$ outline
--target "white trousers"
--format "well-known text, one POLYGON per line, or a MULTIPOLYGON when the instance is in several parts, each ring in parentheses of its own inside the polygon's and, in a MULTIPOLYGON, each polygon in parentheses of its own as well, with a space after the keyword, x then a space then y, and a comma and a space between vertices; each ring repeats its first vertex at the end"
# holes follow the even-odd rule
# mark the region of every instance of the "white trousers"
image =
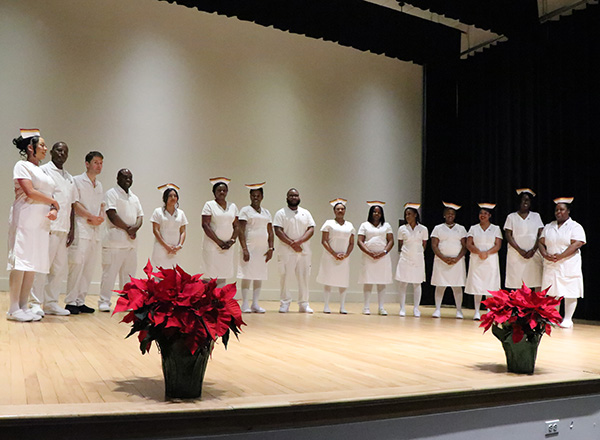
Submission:
POLYGON ((104 304, 110 306, 112 293, 117 275, 119 275, 119 288, 122 289, 124 285, 130 281, 129 276, 135 276, 137 264, 137 248, 107 248, 103 247, 102 252, 102 266, 103 270, 100 291, 99 305, 104 304))
POLYGON ((278 264, 280 276, 281 288, 280 299, 282 305, 289 305, 292 300, 289 287, 295 275, 298 283, 298 305, 303 306, 308 305, 309 297, 309 289, 308 285, 311 269, 311 254, 307 254, 298 253, 287 255, 278 255, 278 264))
POLYGON ((36 273, 31 291, 31 304, 37 305, 41 306, 45 304, 57 303, 61 288, 61 285, 66 275, 68 266, 68 250, 66 246, 67 236, 67 232, 52 232, 49 237, 49 274, 36 273))
POLYGON ((76 243, 70 246, 68 253, 68 262, 69 270, 67 282, 67 294, 65 300, 65 304, 70 305, 80 306, 85 304, 85 299, 89 289, 94 271, 94 269, 100 247, 100 241, 94 239, 91 240, 79 238, 76 243))

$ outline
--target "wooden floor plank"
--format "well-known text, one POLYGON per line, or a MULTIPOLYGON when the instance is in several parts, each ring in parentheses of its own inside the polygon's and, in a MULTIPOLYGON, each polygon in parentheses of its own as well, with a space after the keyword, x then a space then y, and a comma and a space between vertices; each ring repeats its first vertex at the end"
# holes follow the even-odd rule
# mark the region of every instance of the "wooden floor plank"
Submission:
MULTIPOLYGON (((432 308, 422 307, 422 318, 397 316, 397 305, 389 305, 390 317, 361 315, 362 304, 348 304, 349 315, 315 313, 310 315, 296 313, 280 314, 276 302, 265 302, 266 314, 243 315, 247 324, 238 341, 232 338, 227 351, 221 343, 217 344, 207 370, 202 400, 174 403, 165 401, 160 355, 155 347, 146 355, 141 355, 136 337, 125 339, 130 326, 119 323, 120 317, 102 313, 66 317, 48 316, 38 323, 19 323, 0 320, 0 376, 5 384, 0 389, 0 417, 18 417, 22 414, 59 415, 130 412, 135 413, 168 410, 231 408, 251 408, 263 405, 293 405, 309 402, 345 401, 504 388, 582 380, 600 379, 600 325, 577 323, 572 330, 555 329, 550 337, 544 337, 539 350, 535 375, 526 376, 507 373, 501 344, 490 334, 483 334, 477 323, 469 319, 455 320, 453 309, 443 309, 442 319, 431 319, 432 308)), ((7 308, 7 295, 0 292, 0 308, 7 308)), ((473 315, 466 310, 466 319, 473 315)))

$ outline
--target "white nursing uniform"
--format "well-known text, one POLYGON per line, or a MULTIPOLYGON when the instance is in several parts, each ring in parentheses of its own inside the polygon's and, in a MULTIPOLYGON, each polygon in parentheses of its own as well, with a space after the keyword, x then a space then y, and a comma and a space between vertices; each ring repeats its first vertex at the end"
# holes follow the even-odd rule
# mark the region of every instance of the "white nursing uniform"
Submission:
POLYGON ((419 284, 425 281, 425 267, 423 241, 428 241, 428 230, 423 224, 417 224, 414 229, 409 224, 401 225, 398 231, 398 240, 403 242, 397 267, 395 279, 405 283, 419 284))
MULTIPOLYGON (((350 274, 349 257, 342 260, 337 260, 327 251, 323 249, 319 270, 316 281, 324 285, 336 287, 347 288, 349 285, 349 272, 350 274)), ((328 233, 329 244, 333 251, 337 253, 344 253, 347 251, 351 237, 356 233, 355 229, 350 221, 346 221, 341 225, 334 219, 330 219, 325 222, 319 231, 328 233)))
POLYGON ((68 249, 66 245, 68 234, 70 230, 70 220, 72 208, 72 204, 78 200, 78 193, 72 176, 66 170, 57 168, 53 161, 38 167, 51 178, 55 185, 54 198, 58 203, 60 208, 56 220, 51 222, 49 242, 49 274, 36 274, 31 293, 32 297, 32 303, 37 305, 55 303, 57 302, 68 267, 68 249))
POLYGON ((27 197, 16 179, 30 180, 34 189, 52 198, 55 187, 53 180, 36 165, 28 161, 22 160, 15 165, 13 171, 13 178, 15 194, 15 200, 12 205, 9 218, 8 255, 7 270, 32 271, 42 273, 49 273, 49 245, 50 221, 46 216, 51 208, 48 204, 35 201, 27 197))
MULTIPOLYGON (((225 250, 221 248, 212 240, 205 235, 203 245, 204 271, 204 276, 212 278, 230 278, 234 276, 234 251, 233 246, 225 250)), ((206 202, 202 210, 202 216, 211 216, 210 226, 218 238, 223 241, 229 241, 233 234, 233 224, 238 214, 238 210, 235 204, 227 202, 226 209, 224 209, 214 200, 206 202)))
MULTIPOLYGON (((169 245, 175 246, 179 244, 181 227, 187 225, 188 221, 183 211, 179 209, 175 210, 173 216, 163 207, 155 209, 151 217, 150 222, 160 225, 160 233, 164 241, 169 245)), ((151 261, 154 267, 172 268, 178 264, 178 254, 169 254, 165 248, 155 239, 151 261)))
MULTIPOLYGON (((490 255, 483 261, 478 255, 471 253, 470 262, 465 289, 465 293, 476 295, 492 295, 487 291, 496 291, 500 290, 501 286, 498 253, 490 255)), ((479 224, 472 226, 468 232, 467 237, 473 237, 474 246, 481 251, 487 251, 494 247, 496 238, 502 239, 501 229, 496 225, 492 224, 484 231, 479 224)))
MULTIPOLYGON (((505 287, 511 289, 519 289, 524 282, 529 287, 540 287, 542 280, 542 257, 538 250, 531 259, 524 259, 509 243, 508 245, 506 268, 506 272, 505 287)), ((511 230, 513 238, 521 249, 528 250, 533 248, 537 239, 539 229, 544 227, 540 215, 534 212, 529 212, 528 216, 524 219, 515 211, 508 216, 504 225, 504 230, 511 230)))
MULTIPOLYGON (((85 304, 85 299, 93 276, 100 247, 101 233, 105 226, 104 224, 96 226, 89 224, 86 218, 75 214, 75 236, 73 244, 68 249, 68 267, 67 294, 65 298, 65 304, 80 306, 85 304)), ((85 172, 73 178, 78 194, 78 200, 92 215, 104 216, 104 193, 102 185, 98 179, 93 183, 85 172)))
MULTIPOLYGON (((439 239, 438 248, 443 255, 447 257, 457 257, 460 253, 462 249, 462 239, 467 238, 467 230, 461 225, 455 224, 451 227, 445 223, 435 226, 430 237, 439 239)), ((437 256, 434 256, 433 271, 431 282, 432 286, 464 286, 466 279, 466 270, 465 257, 461 258, 458 262, 452 265, 447 264, 437 256)))
POLYGON ((268 270, 265 253, 269 250, 268 237, 268 225, 272 223, 272 218, 270 212, 266 209, 261 207, 261 212, 256 211, 252 206, 244 206, 239 213, 239 221, 246 221, 245 234, 246 243, 250 258, 246 263, 243 259, 243 252, 240 253, 237 278, 251 280, 268 280, 268 270))
MULTIPOLYGON (((581 264, 581 255, 580 250, 578 250, 568 258, 555 262, 544 260, 543 265, 543 272, 542 289, 551 286, 548 295, 557 297, 574 298, 583 297, 584 292, 583 279, 581 264)), ((583 227, 575 221, 570 218, 559 227, 556 220, 545 226, 541 236, 544 238, 548 254, 559 254, 565 251, 571 243, 571 240, 586 242, 586 236, 583 227)))
MULTIPOLYGON (((362 264, 358 282, 360 284, 390 284, 393 282, 392 277, 392 264, 390 255, 388 254, 379 259, 374 259, 362 252, 362 264)), ((358 235, 362 235, 365 237, 364 244, 367 249, 373 252, 377 252, 384 251, 387 244, 387 234, 393 234, 392 229, 389 223, 385 223, 376 227, 367 221, 361 224, 359 228, 358 235)))

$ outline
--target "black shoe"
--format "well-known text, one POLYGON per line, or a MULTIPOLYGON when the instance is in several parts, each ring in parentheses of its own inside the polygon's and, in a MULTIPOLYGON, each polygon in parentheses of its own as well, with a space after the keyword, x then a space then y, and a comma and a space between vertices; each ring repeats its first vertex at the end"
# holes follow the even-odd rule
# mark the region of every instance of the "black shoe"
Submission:
POLYGON ((80 313, 94 313, 95 311, 96 310, 92 308, 85 305, 85 304, 80 306, 79 305, 78 309, 80 313))
POLYGON ((80 313, 79 307, 74 305, 67 305, 66 304, 65 309, 69 311, 71 315, 76 315, 80 313))

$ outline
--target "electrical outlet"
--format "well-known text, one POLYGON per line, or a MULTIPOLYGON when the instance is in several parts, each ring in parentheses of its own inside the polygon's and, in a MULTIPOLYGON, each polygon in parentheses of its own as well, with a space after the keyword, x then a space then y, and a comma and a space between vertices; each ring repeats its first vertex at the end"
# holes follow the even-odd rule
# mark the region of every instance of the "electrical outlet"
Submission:
POLYGON ((559 420, 557 419, 558 420, 546 421, 545 424, 545 435, 546 437, 551 436, 557 436, 559 433, 559 420))

